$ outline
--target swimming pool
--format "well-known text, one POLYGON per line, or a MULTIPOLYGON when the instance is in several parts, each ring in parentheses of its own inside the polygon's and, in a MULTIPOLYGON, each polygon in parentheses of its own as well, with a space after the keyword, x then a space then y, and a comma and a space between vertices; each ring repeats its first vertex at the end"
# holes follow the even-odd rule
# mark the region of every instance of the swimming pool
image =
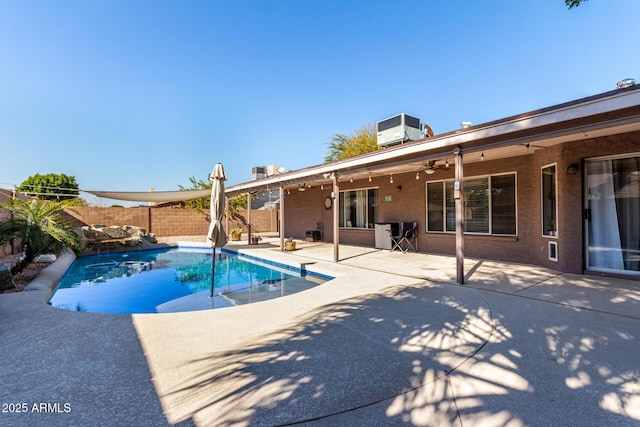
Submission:
POLYGON ((76 259, 65 274, 47 302, 55 307, 75 311, 128 314, 139 313, 163 313, 189 311, 227 307, 277 298, 309 289, 332 278, 302 271, 297 271, 281 264, 277 265, 222 249, 216 249, 214 297, 211 297, 211 274, 212 248, 177 247, 154 250, 135 251, 80 257, 76 259))

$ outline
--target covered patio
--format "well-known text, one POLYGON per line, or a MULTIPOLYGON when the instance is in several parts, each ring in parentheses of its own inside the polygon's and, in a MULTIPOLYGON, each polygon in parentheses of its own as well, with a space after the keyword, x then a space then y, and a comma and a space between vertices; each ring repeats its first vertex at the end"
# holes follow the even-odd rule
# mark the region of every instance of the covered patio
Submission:
MULTIPOLYGON (((440 177, 454 182, 452 197, 455 201, 455 218, 446 218, 453 233, 429 233, 427 242, 436 242, 437 252, 457 257, 454 268, 457 284, 465 283, 465 243, 470 237, 466 227, 470 215, 466 209, 464 194, 467 170, 475 176, 512 172, 517 190, 514 194, 515 231, 506 236, 487 234, 487 244, 476 246, 486 252, 485 258, 504 259, 514 252, 511 248, 518 247, 518 259, 564 271, 581 273, 584 269, 582 253, 584 249, 581 199, 583 192, 579 178, 585 158, 610 146, 606 154, 633 152, 640 130, 640 87, 633 86, 447 133, 382 149, 355 157, 276 175, 228 187, 226 191, 227 196, 242 194, 248 195, 278 189, 280 193, 280 249, 284 250, 284 240, 293 233, 301 240, 304 232, 294 225, 302 216, 318 218, 324 241, 333 243, 333 262, 341 262, 342 233, 348 233, 351 239, 346 242, 361 244, 372 239, 361 232, 341 226, 340 192, 355 188, 376 187, 385 192, 385 201, 391 201, 396 193, 410 192, 412 199, 404 209, 405 215, 419 222, 419 241, 428 233, 425 210, 426 202, 424 182, 440 177), (558 186, 552 189, 560 216, 547 221, 539 217, 541 193, 539 171, 544 164, 552 168, 558 186), (554 245, 549 244, 549 257, 536 255, 537 247, 546 245, 553 239, 554 245), (331 215, 320 212, 323 197, 331 215), (491 241, 502 244, 501 254, 495 248, 491 241), (553 228, 544 239, 539 235, 547 234, 543 227, 553 228), (616 138, 615 143, 609 143, 607 138, 616 138), (566 198, 557 198, 561 190, 566 198)), ((392 215, 398 215, 403 208, 395 206, 392 215)), ((373 228, 370 222, 363 230, 373 228)), ((380 199, 379 206, 387 207, 380 199)))

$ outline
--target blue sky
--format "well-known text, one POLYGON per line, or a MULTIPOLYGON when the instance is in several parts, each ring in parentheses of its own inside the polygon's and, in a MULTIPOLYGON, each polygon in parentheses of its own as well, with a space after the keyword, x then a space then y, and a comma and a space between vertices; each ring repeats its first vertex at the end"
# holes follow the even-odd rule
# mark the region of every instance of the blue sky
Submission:
POLYGON ((0 1, 0 187, 9 188, 36 173, 62 173, 75 176, 81 189, 137 191, 178 189, 178 185, 188 186, 191 175, 204 180, 218 161, 224 164, 230 185, 250 180, 252 166, 278 164, 292 170, 322 163, 333 134, 349 134, 364 125, 405 111, 431 126, 436 134, 451 131, 467 120, 478 124, 615 89, 616 82, 629 76, 640 80, 638 15, 640 4, 637 0, 590 0, 569 11, 561 0, 459 1, 448 0, 396 1, 303 0, 291 1, 0 1))

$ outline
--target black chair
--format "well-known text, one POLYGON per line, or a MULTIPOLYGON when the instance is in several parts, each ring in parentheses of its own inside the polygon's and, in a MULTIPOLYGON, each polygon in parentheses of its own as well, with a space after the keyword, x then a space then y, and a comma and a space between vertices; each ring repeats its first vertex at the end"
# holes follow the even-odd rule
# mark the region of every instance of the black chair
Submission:
POLYGON ((399 235, 395 236, 391 235, 392 243, 392 251, 397 249, 405 253, 410 249, 417 253, 417 222, 406 222, 402 223, 399 235))

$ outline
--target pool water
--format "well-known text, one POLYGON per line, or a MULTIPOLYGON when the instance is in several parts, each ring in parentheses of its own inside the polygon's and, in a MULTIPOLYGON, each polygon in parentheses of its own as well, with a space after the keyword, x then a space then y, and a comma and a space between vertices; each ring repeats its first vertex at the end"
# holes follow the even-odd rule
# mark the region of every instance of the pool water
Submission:
POLYGON ((79 257, 72 264, 48 301, 54 307, 70 310, 103 313, 161 313, 189 311, 227 307, 272 299, 306 290, 326 281, 327 277, 319 277, 222 250, 217 249, 215 260, 214 296, 211 298, 212 248, 172 248, 168 249, 124 252, 103 255, 79 257))

